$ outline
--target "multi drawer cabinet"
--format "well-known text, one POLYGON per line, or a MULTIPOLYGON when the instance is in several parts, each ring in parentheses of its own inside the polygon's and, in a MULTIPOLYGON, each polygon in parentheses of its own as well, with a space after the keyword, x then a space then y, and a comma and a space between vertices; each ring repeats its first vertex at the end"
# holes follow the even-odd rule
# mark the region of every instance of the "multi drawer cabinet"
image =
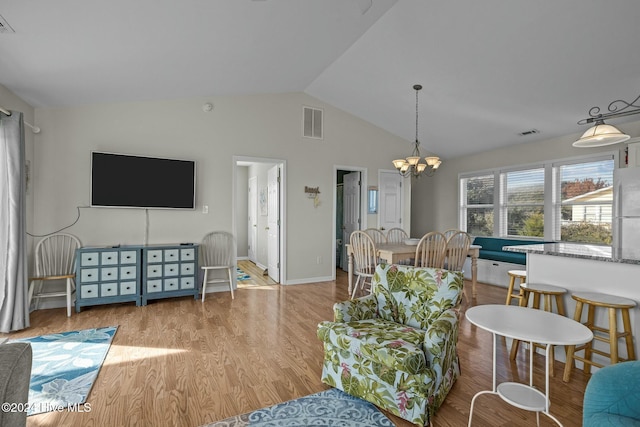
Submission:
POLYGON ((134 301, 139 306, 141 302, 140 287, 140 275, 141 249, 134 247, 121 247, 119 248, 81 248, 77 250, 76 257, 76 311, 80 312, 80 307, 94 305, 134 301))
POLYGON ((142 304, 146 305, 148 300, 178 296, 193 295, 196 300, 199 294, 199 288, 197 284, 197 245, 181 245, 179 246, 160 246, 146 247, 143 251, 143 261, 142 304))
POLYGON ((178 296, 193 295, 196 300, 199 294, 199 288, 197 280, 197 245, 183 245, 122 246, 112 247, 88 247, 78 249, 76 255, 76 311, 85 306, 133 301, 138 305, 146 305, 148 300, 178 296))

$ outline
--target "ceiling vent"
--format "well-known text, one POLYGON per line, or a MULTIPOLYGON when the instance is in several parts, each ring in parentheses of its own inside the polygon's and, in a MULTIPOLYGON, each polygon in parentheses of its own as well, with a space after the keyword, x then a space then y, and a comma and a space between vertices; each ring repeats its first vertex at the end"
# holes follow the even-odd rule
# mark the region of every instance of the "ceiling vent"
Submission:
POLYGON ((15 32, 12 27, 8 24, 6 20, 0 15, 0 34, 3 33, 15 33, 15 32))
POLYGON ((529 130, 518 133, 519 136, 527 136, 535 134, 537 134, 542 133, 538 130, 536 129, 533 129, 529 130))
POLYGON ((304 106, 303 109, 303 137, 315 139, 323 139, 323 110, 316 108, 308 107, 304 106))

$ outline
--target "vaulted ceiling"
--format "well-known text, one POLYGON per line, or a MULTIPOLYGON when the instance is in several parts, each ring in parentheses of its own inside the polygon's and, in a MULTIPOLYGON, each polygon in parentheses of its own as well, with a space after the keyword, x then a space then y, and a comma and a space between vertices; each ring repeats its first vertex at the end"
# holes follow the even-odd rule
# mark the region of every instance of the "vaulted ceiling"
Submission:
MULTIPOLYGON (((423 151, 449 158, 495 148, 584 131, 576 122, 586 116, 593 105, 604 109, 617 98, 632 102, 640 93, 640 24, 639 0, 459 0, 455 1, 421 0, 121 0, 99 1, 65 0, 0 0, 0 15, 15 32, 0 32, 0 83, 35 107, 79 106, 89 104, 254 93, 277 93, 302 91, 411 141, 415 138, 415 83, 421 84, 419 133, 423 151), (523 137, 517 134, 534 129, 540 132, 523 137)), ((398 153, 409 153, 409 141, 398 153)))

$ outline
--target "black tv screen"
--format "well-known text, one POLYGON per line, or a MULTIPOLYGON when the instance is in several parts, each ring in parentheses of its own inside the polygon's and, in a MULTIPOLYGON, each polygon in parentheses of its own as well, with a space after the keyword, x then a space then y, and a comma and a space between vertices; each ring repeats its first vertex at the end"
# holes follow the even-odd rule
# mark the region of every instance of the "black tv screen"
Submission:
POLYGON ((93 151, 92 155, 91 170, 91 206, 98 207, 168 208, 181 209, 195 209, 195 161, 128 155, 93 151))

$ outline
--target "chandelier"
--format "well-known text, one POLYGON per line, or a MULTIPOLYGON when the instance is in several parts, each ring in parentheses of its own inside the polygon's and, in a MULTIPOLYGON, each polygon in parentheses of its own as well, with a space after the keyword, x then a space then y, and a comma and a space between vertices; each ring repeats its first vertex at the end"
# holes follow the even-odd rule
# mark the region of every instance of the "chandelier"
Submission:
POLYGON ((416 92, 416 133, 413 152, 412 155, 403 159, 399 159, 393 160, 393 165, 403 177, 413 176, 417 178, 423 175, 429 176, 433 176, 436 171, 442 162, 438 156, 431 156, 425 157, 425 163, 420 163, 421 157, 419 147, 420 143, 418 139, 418 92, 422 89, 421 85, 417 84, 412 87, 416 92))
POLYGON ((572 145, 575 147, 596 147, 614 144, 626 141, 630 139, 629 135, 625 134, 615 127, 604 123, 604 119, 609 119, 633 115, 640 113, 640 95, 634 101, 630 102, 619 100, 614 101, 609 104, 607 113, 600 113, 601 109, 597 106, 593 107, 589 110, 589 118, 578 121, 579 125, 595 123, 591 128, 590 128, 576 141, 572 145))

